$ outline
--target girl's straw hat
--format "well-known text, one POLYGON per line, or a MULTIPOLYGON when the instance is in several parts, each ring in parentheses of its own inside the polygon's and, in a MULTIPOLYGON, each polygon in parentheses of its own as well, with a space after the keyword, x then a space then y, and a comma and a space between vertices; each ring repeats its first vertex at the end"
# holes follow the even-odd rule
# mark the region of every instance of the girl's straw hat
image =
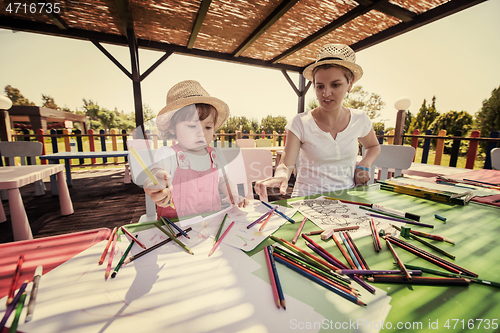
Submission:
POLYGON ((303 72, 304 77, 310 81, 313 81, 313 69, 321 65, 328 64, 335 64, 339 65, 348 69, 353 73, 354 77, 353 83, 359 80, 363 76, 363 71, 361 67, 355 63, 356 59, 354 51, 348 46, 344 44, 325 44, 320 50, 318 54, 316 62, 308 66, 303 72))
POLYGON ((214 128, 217 129, 225 122, 229 115, 229 108, 227 104, 220 99, 210 96, 207 91, 203 88, 199 82, 192 80, 187 80, 178 83, 175 85, 168 91, 166 99, 166 106, 157 114, 157 126, 160 128, 166 128, 171 118, 175 113, 178 110, 186 106, 194 104, 201 103, 212 105, 217 111, 217 121, 214 128))

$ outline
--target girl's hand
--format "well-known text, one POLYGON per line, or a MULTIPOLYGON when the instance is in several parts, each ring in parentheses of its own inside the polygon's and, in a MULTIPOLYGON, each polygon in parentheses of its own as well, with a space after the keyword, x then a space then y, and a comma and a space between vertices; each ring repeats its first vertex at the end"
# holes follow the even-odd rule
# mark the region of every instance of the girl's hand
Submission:
POLYGON ((238 204, 236 205, 241 208, 245 208, 249 203, 249 200, 248 199, 244 197, 239 197, 243 200, 240 200, 238 204))
POLYGON ((361 186, 366 185, 369 180, 370 180, 370 176, 369 171, 364 170, 356 168, 354 174, 354 180, 355 186, 361 186))
POLYGON ((279 187, 281 195, 286 195, 286 191, 288 187, 288 177, 284 176, 270 177, 256 182, 254 188, 256 193, 259 195, 259 199, 266 202, 268 201, 267 191, 267 187, 279 187))
POLYGON ((160 207, 166 207, 170 206, 172 198, 171 189, 171 175, 163 170, 158 170, 154 175, 157 180, 159 184, 156 185, 148 178, 145 180, 143 185, 145 193, 150 196, 153 201, 160 207))

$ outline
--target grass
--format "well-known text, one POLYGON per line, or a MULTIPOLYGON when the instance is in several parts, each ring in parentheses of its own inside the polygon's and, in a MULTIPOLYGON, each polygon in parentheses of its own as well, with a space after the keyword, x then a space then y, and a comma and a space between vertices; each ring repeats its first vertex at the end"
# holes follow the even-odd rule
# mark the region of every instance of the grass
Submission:
MULTIPOLYGON (((449 166, 451 155, 449 154, 443 154, 442 156, 440 165, 445 166, 449 166)), ((484 166, 484 159, 477 157, 474 164, 474 169, 482 169, 484 166)), ((466 156, 459 156, 457 162, 457 168, 465 168, 466 162, 466 156)), ((435 151, 430 150, 428 155, 427 164, 434 164, 435 158, 435 151)), ((415 162, 421 162, 422 156, 423 148, 418 148, 416 152, 415 162)))

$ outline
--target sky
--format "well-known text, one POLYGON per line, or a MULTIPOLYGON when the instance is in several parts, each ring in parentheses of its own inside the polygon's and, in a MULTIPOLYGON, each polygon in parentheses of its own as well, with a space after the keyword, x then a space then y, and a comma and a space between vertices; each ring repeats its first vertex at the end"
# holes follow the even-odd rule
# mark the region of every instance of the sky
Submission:
MULTIPOLYGON (((450 111, 466 111, 474 115, 494 89, 500 86, 500 19, 500 0, 489 0, 477 5, 364 50, 357 53, 357 62, 364 69, 364 76, 355 84, 362 86, 365 91, 378 94, 386 104, 376 121, 383 121, 387 127, 394 126, 397 112, 393 104, 402 97, 411 99, 410 113, 416 115, 424 100, 429 103, 436 95, 436 107, 441 114, 450 111)), ((83 98, 97 102, 103 108, 128 112, 134 112, 132 81, 90 42, 0 29, 0 88, 10 85, 20 90, 25 97, 38 105, 42 104, 42 93, 53 97, 57 105, 75 110, 82 110, 83 98)), ((232 115, 260 120, 268 115, 283 115, 290 121, 297 112, 298 98, 283 75, 279 70, 264 68, 173 54, 142 82, 143 103, 147 105, 156 113, 166 105, 166 93, 175 84, 183 80, 191 79, 199 81, 210 95, 220 98, 228 104, 232 115)), ((145 72, 164 53, 140 49, 139 54, 141 73, 145 72)), ((126 47, 101 44, 117 59, 130 71, 130 55, 126 47)), ((310 88, 305 98, 307 103, 315 98, 314 90, 310 88)), ((298 86, 298 73, 289 73, 298 86)))

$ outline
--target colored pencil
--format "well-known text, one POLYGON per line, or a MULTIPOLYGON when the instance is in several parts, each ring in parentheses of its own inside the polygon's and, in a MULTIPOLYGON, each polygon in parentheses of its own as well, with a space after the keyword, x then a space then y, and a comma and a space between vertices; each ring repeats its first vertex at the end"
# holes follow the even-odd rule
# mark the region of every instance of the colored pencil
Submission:
POLYGON ((293 240, 292 239, 292 244, 296 244, 296 242, 302 230, 304 225, 307 218, 308 217, 304 217, 303 221, 301 223, 293 240))
POLYGON ((376 218, 380 218, 388 220, 390 220, 403 223, 415 225, 423 227, 434 228, 434 226, 433 225, 417 222, 411 221, 393 217, 380 215, 376 214, 367 213, 366 215, 376 218))
POLYGON ((154 224, 158 229, 164 233, 171 239, 175 242, 187 252, 192 255, 194 255, 194 253, 184 244, 174 236, 175 235, 171 233, 163 228, 162 229, 162 224, 161 224, 158 222, 154 223, 154 224))
POLYGON ((221 223, 217 233, 214 239, 213 245, 214 244, 215 244, 218 240, 224 225, 226 220, 228 216, 228 214, 226 213, 221 223))
POLYGON ((362 265, 363 269, 370 269, 361 253, 357 247, 354 241, 350 235, 348 231, 344 232, 345 235, 348 240, 353 248, 355 252, 361 261, 360 264, 362 265))
POLYGON ((108 251, 109 247, 110 246, 117 231, 117 227, 115 227, 112 231, 110 235, 106 246, 103 252, 98 264, 101 265, 102 265, 104 261, 108 251))
POLYGON ((276 206, 268 215, 264 221, 261 225, 259 229, 259 232, 263 230, 272 216, 272 215, 276 210, 276 206))
POLYGON ((132 241, 137 243, 141 248, 146 249, 146 246, 135 237, 123 226, 122 225, 121 229, 124 233, 130 237, 132 241))
POLYGON ((325 231, 323 230, 318 230, 316 231, 308 232, 305 234, 309 236, 312 235, 316 235, 321 234, 325 231))
POLYGON ((438 241, 444 241, 453 244, 455 244, 456 243, 452 240, 448 238, 443 236, 426 233, 419 231, 414 230, 410 230, 410 233, 414 234, 414 235, 427 238, 438 241))
POLYGON ((375 209, 368 208, 363 206, 359 206, 359 208, 373 213, 377 213, 377 214, 397 219, 405 222, 407 221, 412 222, 416 222, 416 221, 403 217, 391 214, 386 212, 374 210, 375 209))
POLYGON ((17 305, 14 318, 8 331, 8 333, 16 333, 19 321, 20 316, 23 309, 26 297, 26 292, 23 292, 17 305))
POLYGON ((389 241, 388 242, 388 237, 385 238, 387 246, 391 253, 393 257, 396 261, 401 270, 402 270, 404 275, 406 279, 411 280, 412 278, 408 271, 407 270, 404 264, 399 257, 389 241))
POLYGON ((114 236, 112 245, 110 253, 108 260, 108 263, 105 274, 105 280, 107 280, 110 274, 111 270, 112 263, 114 258, 114 256, 117 240, 117 235, 115 234, 114 236))
POLYGON ((256 220, 247 226, 247 229, 249 229, 261 221, 266 217, 272 212, 274 212, 275 209, 276 211, 276 206, 273 211, 273 209, 272 209, 267 212, 260 217, 256 220))
POLYGON ((373 240, 374 244, 374 247, 376 252, 380 252, 382 248, 382 245, 376 228, 375 223, 373 218, 371 218, 369 222, 372 233, 373 240))
POLYGON ((333 233, 332 236, 331 236, 334 241, 349 265, 352 269, 355 269, 356 267, 354 263, 348 254, 342 246, 339 241, 333 233))
MULTIPOLYGON (((182 230, 179 226, 174 223, 169 219, 166 217, 161 217, 162 220, 165 224, 165 221, 170 225, 173 227, 185 237, 189 239, 190 239, 189 235, 182 230)), ((175 234, 175 232, 172 232, 172 234, 175 234)), ((227 217, 227 214, 226 215, 227 217)))
POLYGON ((349 254, 357 269, 363 269, 360 264, 356 256, 355 255, 353 250, 345 237, 342 233, 338 233, 341 238, 347 251, 349 254))
POLYGON ((33 283, 31 290, 30 297, 27 308, 27 314, 24 322, 28 322, 32 319, 35 305, 36 301, 37 291, 38 293, 39 282, 43 273, 43 268, 40 264, 36 269, 34 274, 33 283))
MULTIPOLYGON (((427 246, 444 255, 452 259, 455 259, 455 256, 440 248, 428 242, 416 235, 411 233, 411 230, 409 236, 410 238, 418 241, 427 246)), ((397 226, 391 224, 394 228, 400 231, 402 229, 397 226)))
MULTIPOLYGON (((115 278, 119 270, 123 264, 134 243, 134 241, 131 241, 127 247, 121 258, 119 262, 113 271, 111 275, 111 278, 115 278)), ((136 236, 137 238, 137 235, 136 236)))
POLYGON ((345 268, 347 268, 347 266, 339 260, 326 250, 305 234, 301 234, 303 238, 314 246, 323 253, 330 258, 336 263, 335 266, 339 266, 345 268))
POLYGON ((15 295, 12 301, 7 307, 5 311, 4 315, 1 321, 0 322, 0 332, 2 332, 9 317, 16 307, 19 301, 21 296, 24 292, 27 286, 28 282, 28 280, 26 280, 21 286, 19 290, 15 295))
POLYGON ((324 260, 329 263, 333 266, 337 268, 332 271, 335 272, 339 269, 346 268, 343 263, 340 262, 335 258, 328 253, 323 249, 314 245, 311 243, 306 243, 307 246, 311 249, 319 256, 324 260))
POLYGON ((366 279, 371 282, 394 283, 402 283, 418 285, 439 286, 467 286, 470 284, 466 278, 446 278, 424 277, 416 276, 409 280, 404 279, 404 277, 400 275, 396 276, 386 275, 375 275, 366 279))
POLYGON ((279 297, 281 306, 286 310, 286 303, 282 289, 278 273, 276 267, 274 257, 272 251, 272 247, 267 245, 266 249, 268 253, 272 268, 279 297))
MULTIPOLYGON (((351 270, 348 269, 344 270, 338 270, 337 273, 347 275, 355 274, 362 275, 386 275, 403 274, 405 273, 401 270, 351 270)), ((422 275, 422 271, 417 269, 418 270, 412 270, 408 271, 412 276, 421 275, 422 275)))
POLYGON ((331 237, 331 235, 335 232, 351 230, 355 230, 359 229, 359 226, 352 226, 348 227, 335 228, 328 230, 324 230, 324 231, 321 236, 321 240, 325 240, 331 237))
POLYGON ((374 210, 378 212, 390 214, 401 218, 405 218, 417 221, 417 223, 420 219, 420 216, 416 214, 411 213, 397 210, 392 208, 385 207, 380 205, 372 204, 371 207, 374 210))
POLYGON ((211 256, 217 248, 222 241, 226 236, 235 223, 234 221, 233 221, 220 237, 213 247, 210 251, 208 255, 209 256, 211 256))
POLYGON ((369 207, 371 207, 372 204, 366 203, 358 202, 347 200, 341 199, 330 197, 325 197, 325 199, 333 200, 337 200, 341 202, 350 204, 361 205, 369 207))
POLYGON ((430 200, 442 202, 446 202, 456 204, 464 205, 472 198, 470 191, 459 194, 449 192, 426 189, 426 188, 407 185, 395 184, 388 182, 376 181, 381 184, 380 189, 389 191, 399 193, 405 194, 430 200))
POLYGON ((278 257, 277 256, 276 261, 277 261, 291 269, 313 281, 327 289, 348 300, 354 303, 359 305, 366 306, 366 304, 358 299, 358 298, 337 288, 310 274, 304 270, 297 267, 278 257))
POLYGON ((9 289, 6 305, 8 305, 13 301, 14 295, 16 288, 21 272, 22 265, 24 261, 24 254, 21 254, 18 259, 14 273, 10 288, 9 289))
MULTIPOLYGON (((277 209, 276 209, 276 213, 281 216, 287 220, 292 223, 295 223, 295 221, 291 218, 287 216, 283 213, 277 209)), ((272 206, 267 203, 268 202, 260 201, 269 208, 273 208, 272 206)), ((277 208, 278 206, 275 207, 277 208)))
MULTIPOLYGON (((167 244, 173 240, 169 238, 167 239, 162 241, 150 247, 145 250, 138 253, 128 258, 123 262, 122 266, 127 264, 143 256, 144 255, 149 253, 166 244, 167 244)), ((192 229, 193 228, 189 227, 183 231, 188 232, 192 230, 192 229)), ((175 237, 179 237, 182 235, 179 233, 175 235, 175 237)))
POLYGON ((498 184, 486 182, 481 181, 477 180, 465 179, 465 178, 462 180, 467 181, 477 183, 493 186, 498 187, 496 186, 500 186, 500 184, 498 184))
POLYGON ((268 269, 268 272, 270 280, 273 296, 273 297, 278 308, 280 308, 280 301, 275 279, 270 257, 267 248, 265 248, 263 252, 265 256, 268 269))
POLYGON ((148 177, 153 183, 154 185, 158 185, 159 183, 155 177, 151 172, 142 159, 135 149, 134 147, 129 147, 129 150, 130 152, 134 157, 142 169, 148 177))

